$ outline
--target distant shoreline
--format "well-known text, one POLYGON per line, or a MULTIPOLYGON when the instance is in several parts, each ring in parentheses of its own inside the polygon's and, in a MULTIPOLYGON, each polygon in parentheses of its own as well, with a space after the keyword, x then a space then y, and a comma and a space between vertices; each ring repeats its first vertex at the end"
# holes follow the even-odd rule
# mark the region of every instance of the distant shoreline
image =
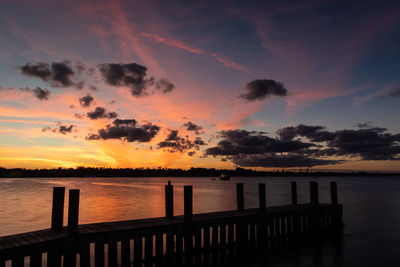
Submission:
POLYGON ((154 169, 142 168, 91 168, 80 167, 76 168, 37 169, 12 168, 14 169, 0 168, 0 178, 70 178, 74 177, 91 178, 116 177, 218 177, 222 174, 228 175, 232 177, 300 177, 312 177, 343 176, 400 176, 400 173, 394 172, 377 172, 355 171, 351 172, 319 171, 310 171, 307 169, 304 171, 282 170, 278 171, 257 171, 249 169, 237 168, 233 170, 208 168, 192 168, 187 170, 181 169, 176 169, 158 168, 154 169))

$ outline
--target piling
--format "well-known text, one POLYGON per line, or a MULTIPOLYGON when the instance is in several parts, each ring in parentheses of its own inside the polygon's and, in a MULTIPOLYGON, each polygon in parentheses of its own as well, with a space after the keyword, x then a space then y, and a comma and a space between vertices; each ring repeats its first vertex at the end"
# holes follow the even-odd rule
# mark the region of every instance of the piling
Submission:
POLYGON ((52 214, 51 223, 51 229, 58 231, 62 230, 63 226, 64 205, 65 187, 54 187, 53 190, 52 214))
POLYGON ((259 200, 259 208, 261 212, 265 211, 266 207, 266 194, 265 183, 260 183, 258 184, 259 200))
POLYGON ((79 202, 80 190, 78 189, 73 189, 69 190, 69 196, 68 217, 68 233, 71 234, 77 234, 78 230, 79 210, 79 202))
POLYGON ((243 183, 238 183, 236 184, 237 200, 237 209, 240 210, 244 210, 244 196, 243 183))
POLYGON ((167 185, 165 185, 165 213, 166 217, 171 218, 174 216, 173 213, 173 186, 169 180, 167 185))
POLYGON ((291 195, 292 205, 297 205, 297 183, 294 181, 292 181, 291 184, 291 195))

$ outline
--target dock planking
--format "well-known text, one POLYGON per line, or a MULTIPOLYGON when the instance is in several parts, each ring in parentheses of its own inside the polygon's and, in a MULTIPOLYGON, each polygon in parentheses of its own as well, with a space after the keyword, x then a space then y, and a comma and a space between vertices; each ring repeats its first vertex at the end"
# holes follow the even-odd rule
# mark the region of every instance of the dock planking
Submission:
POLYGON ((335 181, 330 183, 331 195, 331 204, 318 203, 318 183, 310 182, 310 203, 298 204, 296 183, 291 183, 292 205, 270 206, 265 205, 265 184, 259 184, 260 202, 259 208, 244 209, 243 184, 237 184, 238 210, 193 214, 192 186, 185 186, 186 193, 184 215, 173 216, 173 187, 170 183, 165 187, 166 199, 166 217, 78 225, 79 193, 78 189, 72 189, 76 197, 68 205, 73 212, 67 226, 60 225, 57 219, 60 215, 61 201, 60 192, 65 193, 59 188, 54 190, 53 195, 57 200, 53 201, 52 228, 32 232, 0 237, 0 263, 12 260, 12 266, 23 266, 24 257, 30 257, 31 267, 41 262, 43 252, 48 254, 47 266, 58 265, 62 255, 64 255, 64 265, 76 266, 76 254, 80 254, 80 266, 90 266, 91 254, 95 259, 95 266, 107 266, 105 260, 105 244, 108 249, 108 266, 117 266, 117 258, 121 259, 122 266, 130 266, 132 257, 135 266, 141 266, 142 262, 149 264, 184 263, 190 265, 202 258, 207 261, 211 254, 213 260, 220 256, 224 259, 228 253, 234 254, 240 251, 250 251, 262 252, 269 249, 280 249, 318 239, 340 235, 342 226, 342 206, 337 201, 337 189, 335 181), (121 250, 117 251, 117 243, 121 244, 121 250), (92 243, 95 250, 89 249, 92 243), (129 246, 134 243, 134 250, 129 246))

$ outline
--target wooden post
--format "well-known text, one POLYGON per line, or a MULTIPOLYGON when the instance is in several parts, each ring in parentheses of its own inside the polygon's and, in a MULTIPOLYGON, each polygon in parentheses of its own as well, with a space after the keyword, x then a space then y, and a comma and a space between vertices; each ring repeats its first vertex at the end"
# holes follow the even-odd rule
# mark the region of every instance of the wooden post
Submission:
POLYGON ((316 205, 318 204, 318 183, 313 181, 311 181, 310 184, 310 198, 311 204, 316 205))
POLYGON ((78 189, 73 189, 69 190, 69 198, 68 219, 68 233, 71 234, 77 234, 78 229, 79 211, 79 200, 80 190, 78 189))
POLYGON ((265 211, 266 207, 266 196, 265 183, 260 183, 258 184, 259 198, 259 207, 260 211, 265 211))
POLYGON ((292 205, 297 205, 297 183, 294 181, 292 181, 291 184, 291 191, 292 205))
POLYGON ((337 187, 337 183, 335 181, 331 181, 330 184, 331 201, 331 202, 333 205, 337 205, 338 204, 337 187))
POLYGON ((243 183, 238 183, 236 184, 237 198, 237 209, 240 210, 244 210, 244 198, 243 183))
POLYGON ((165 211, 166 217, 171 218, 173 217, 173 186, 170 181, 168 181, 168 185, 165 185, 165 211))
POLYGON ((192 198, 193 192, 193 187, 191 186, 184 186, 184 217, 185 221, 190 221, 192 220, 193 212, 193 202, 192 198))
POLYGON ((64 205, 65 187, 53 187, 53 195, 52 212, 51 225, 51 229, 58 231, 62 230, 63 226, 64 205))

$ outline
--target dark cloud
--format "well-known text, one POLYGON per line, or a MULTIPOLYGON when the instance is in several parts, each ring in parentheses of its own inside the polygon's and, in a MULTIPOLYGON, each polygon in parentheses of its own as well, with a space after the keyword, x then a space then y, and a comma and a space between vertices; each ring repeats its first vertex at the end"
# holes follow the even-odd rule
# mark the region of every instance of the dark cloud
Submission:
POLYGON ((281 82, 278 82, 274 80, 262 79, 257 79, 248 83, 247 83, 245 88, 247 92, 245 93, 240 95, 240 97, 248 101, 251 101, 262 100, 270 96, 279 96, 283 97, 288 95, 288 91, 287 90, 281 82))
POLYGON ((217 156, 241 166, 252 167, 310 167, 320 165, 327 165, 340 163, 347 159, 357 157, 363 160, 399 160, 400 150, 400 134, 394 134, 386 133, 387 129, 378 127, 370 128, 363 128, 355 130, 341 130, 332 132, 325 130, 325 127, 321 126, 298 125, 286 127, 278 130, 278 138, 271 138, 260 132, 251 132, 243 130, 230 130, 220 132, 219 138, 222 138, 215 147, 211 147, 207 149, 205 155, 217 156), (345 160, 333 160, 324 157, 343 157, 345 160), (295 139, 296 137, 309 139, 312 143, 307 143, 300 139, 295 139))
POLYGON ((206 150, 206 155, 221 156, 229 156, 243 154, 250 154, 273 153, 292 152, 314 146, 313 144, 303 142, 296 140, 281 140, 268 137, 262 132, 251 132, 244 130, 229 130, 225 131, 221 131, 220 136, 224 140, 219 141, 216 147, 211 147, 206 150))
POLYGON ((186 130, 189 131, 193 131, 197 134, 200 134, 200 132, 203 128, 202 127, 195 124, 191 122, 186 122, 188 123, 184 123, 183 127, 186 127, 186 130))
POLYGON ((98 130, 98 134, 90 134, 85 138, 88 140, 97 140, 104 139, 102 140, 114 139, 118 139, 129 142, 148 142, 152 139, 159 133, 160 127, 156 125, 149 123, 139 125, 136 120, 132 119, 128 120, 115 119, 112 124, 103 129, 98 130))
POLYGON ((360 128, 372 128, 372 126, 370 122, 367 122, 363 123, 358 123, 354 125, 355 127, 360 128))
POLYGON ((328 146, 338 150, 337 154, 340 155, 359 156, 364 160, 396 160, 400 150, 399 142, 400 140, 400 134, 394 135, 389 133, 385 133, 386 129, 382 128, 368 128, 370 129, 348 130, 335 131, 335 139, 329 142, 328 141, 328 146))
POLYGON ((93 120, 104 118, 108 118, 110 119, 115 118, 119 115, 117 113, 113 112, 106 112, 106 109, 102 107, 96 107, 96 109, 94 111, 90 112, 87 113, 87 117, 93 120))
POLYGON ((279 130, 278 129, 278 134, 281 140, 291 140, 293 139, 297 136, 307 137, 310 141, 315 142, 319 142, 333 140, 335 137, 334 133, 328 132, 329 131, 324 131, 325 127, 321 126, 309 126, 301 124, 295 127, 291 126, 283 128, 279 130))
POLYGON ((49 131, 55 133, 66 134, 78 131, 76 129, 76 125, 65 125, 59 122, 57 127, 52 128, 50 127, 46 127, 41 130, 44 132, 49 131))
POLYGON ((166 79, 161 79, 155 83, 155 88, 163 93, 170 93, 174 88, 175 90, 175 85, 171 83, 171 82, 166 79))
POLYGON ((110 64, 103 64, 99 65, 99 69, 106 82, 110 85, 115 86, 126 86, 130 88, 132 95, 137 97, 142 96, 148 95, 154 93, 154 91, 150 91, 150 88, 154 88, 154 90, 159 91, 163 93, 169 93, 176 87, 166 79, 161 79, 157 82, 154 77, 147 78, 147 67, 135 63, 123 64, 118 64, 112 63, 110 64))
POLYGON ((48 100, 50 93, 50 91, 46 89, 43 89, 39 87, 37 87, 31 91, 33 92, 33 93, 35 97, 39 99, 40 100, 48 100))
POLYGON ((76 65, 72 65, 68 60, 63 62, 52 62, 51 64, 44 62, 39 62, 35 64, 27 63, 19 68, 22 74, 28 76, 39 78, 48 83, 53 87, 69 87, 73 86, 78 89, 82 89, 85 84, 81 81, 74 82, 73 79, 76 75, 83 71, 84 67, 81 63, 77 63, 76 65))
POLYGON ((180 137, 178 133, 178 130, 171 130, 167 136, 165 140, 157 144, 158 145, 158 149, 167 149, 168 152, 182 152, 187 150, 194 149, 199 150, 201 145, 206 145, 206 143, 199 137, 198 137, 193 141, 188 139, 187 137, 185 138, 180 137))
POLYGON ((85 96, 80 98, 79 101, 81 106, 84 107, 89 107, 94 100, 94 98, 89 94, 88 94, 85 96))
POLYGON ((400 88, 398 88, 389 93, 390 96, 395 97, 400 97, 400 88))
POLYGON ((89 89, 93 91, 97 91, 98 89, 96 86, 92 85, 91 86, 90 84, 89 89))
POLYGON ((370 123, 356 124, 362 129, 354 130, 340 130, 333 132, 325 131, 323 126, 310 126, 302 125, 286 127, 278 130, 279 137, 283 140, 291 140, 297 136, 307 138, 313 142, 325 142, 325 145, 330 148, 327 150, 321 150, 315 155, 322 155, 328 151, 330 156, 358 156, 365 160, 397 160, 396 156, 400 153, 400 147, 398 143, 400 141, 399 134, 395 135, 385 132, 388 129, 376 127, 371 128, 370 123))
POLYGON ((302 155, 284 155, 268 154, 262 155, 256 154, 258 155, 243 155, 232 158, 232 162, 239 166, 246 167, 312 167, 322 165, 328 165, 337 164, 341 162, 336 160, 325 160, 313 158, 302 155))

